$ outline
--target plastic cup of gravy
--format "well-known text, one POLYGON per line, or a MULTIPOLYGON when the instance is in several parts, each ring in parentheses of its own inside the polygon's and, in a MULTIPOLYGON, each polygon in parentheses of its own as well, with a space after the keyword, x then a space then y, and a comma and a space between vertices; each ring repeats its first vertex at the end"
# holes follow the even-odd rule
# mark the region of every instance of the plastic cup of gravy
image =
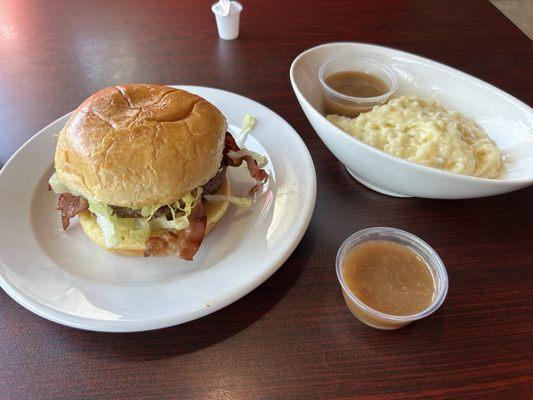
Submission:
POLYGON ((386 227, 375 227, 358 231, 346 239, 338 251, 336 259, 336 271, 341 287, 344 299, 349 309, 355 317, 368 326, 379 329, 390 330, 400 328, 414 321, 424 318, 436 311, 444 301, 448 288, 448 276, 442 260, 430 246, 419 238, 402 230, 386 227))
POLYGON ((355 117, 362 112, 370 111, 374 106, 385 104, 398 87, 398 79, 393 69, 383 62, 366 55, 346 55, 329 59, 319 69, 319 79, 323 89, 324 111, 326 115, 335 114, 350 117, 355 117))

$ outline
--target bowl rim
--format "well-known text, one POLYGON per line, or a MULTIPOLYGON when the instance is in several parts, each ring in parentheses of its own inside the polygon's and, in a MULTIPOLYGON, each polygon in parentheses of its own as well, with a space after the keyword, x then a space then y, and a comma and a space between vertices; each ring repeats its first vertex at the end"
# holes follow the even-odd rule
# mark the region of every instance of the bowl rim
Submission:
POLYGON ((377 45, 372 43, 364 42, 341 41, 327 43, 311 47, 299 54, 293 61, 290 68, 289 74, 293 90, 299 98, 314 111, 333 128, 337 135, 347 136, 357 144, 362 146, 371 152, 419 171, 432 173, 444 177, 461 181, 486 184, 497 187, 497 186, 533 183, 533 176, 521 178, 483 178, 460 174, 412 162, 385 152, 365 143, 343 131, 332 123, 313 106, 302 93, 295 81, 294 72, 297 64, 309 53, 323 47, 338 45, 361 45, 385 49, 402 52, 421 59, 438 66, 441 65, 445 66, 461 77, 471 79, 474 83, 487 87, 494 92, 519 103, 523 108, 531 108, 523 102, 491 84, 448 65, 412 53, 386 46, 377 45))

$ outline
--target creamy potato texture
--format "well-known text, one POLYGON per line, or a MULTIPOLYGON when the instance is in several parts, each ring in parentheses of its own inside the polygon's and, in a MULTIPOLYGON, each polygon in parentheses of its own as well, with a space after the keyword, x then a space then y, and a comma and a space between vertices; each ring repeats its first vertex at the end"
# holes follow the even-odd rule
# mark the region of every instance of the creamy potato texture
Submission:
POLYGON ((343 130, 365 143, 391 154, 413 162, 457 173, 486 178, 496 178, 504 169, 500 150, 494 143, 475 123, 458 112, 447 110, 438 102, 413 96, 403 96, 392 100, 384 105, 375 107, 370 111, 353 118, 334 115, 327 115, 328 120, 343 130))

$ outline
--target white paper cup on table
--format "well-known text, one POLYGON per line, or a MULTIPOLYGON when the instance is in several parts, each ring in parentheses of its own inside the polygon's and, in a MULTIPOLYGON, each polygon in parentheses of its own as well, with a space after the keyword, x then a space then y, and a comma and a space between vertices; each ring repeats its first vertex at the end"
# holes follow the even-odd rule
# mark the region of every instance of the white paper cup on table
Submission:
POLYGON ((218 33, 220 38, 227 40, 231 40, 236 39, 239 35, 240 14, 243 8, 243 7, 239 2, 235 1, 230 1, 229 13, 225 14, 223 9, 220 5, 220 3, 216 3, 212 5, 211 9, 215 15, 218 33))

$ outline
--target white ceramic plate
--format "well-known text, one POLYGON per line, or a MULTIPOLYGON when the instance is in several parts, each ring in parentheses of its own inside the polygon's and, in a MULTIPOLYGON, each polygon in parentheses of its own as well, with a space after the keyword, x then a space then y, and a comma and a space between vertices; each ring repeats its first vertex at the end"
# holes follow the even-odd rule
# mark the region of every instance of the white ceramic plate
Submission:
MULTIPOLYGON (((16 152, 0 172, 0 209, 2 221, 0 232, 0 286, 16 301, 38 315, 61 324, 88 330, 118 332, 151 330, 183 323, 213 312, 237 300, 261 284, 281 266, 297 246, 307 228, 314 209, 316 193, 316 178, 313 163, 305 144, 287 122, 267 108, 245 97, 212 88, 180 86, 209 100, 223 112, 235 131, 246 113, 254 115, 258 122, 246 142, 246 147, 268 156, 269 163, 266 168, 272 177, 269 186, 252 208, 246 209, 231 206, 226 214, 204 241, 194 260, 190 263, 173 257, 153 258, 124 257, 106 252, 86 237, 76 220, 66 233, 60 230, 60 219, 55 207, 57 195, 47 191, 47 179, 51 175, 57 134, 70 116, 65 115, 39 132, 16 152)), ((233 193, 242 194, 251 187, 246 170, 230 168, 233 193)))
POLYGON ((516 190, 533 184, 533 111, 529 106, 508 94, 483 81, 447 66, 416 55, 384 47, 362 43, 330 43, 306 50, 295 59, 290 70, 291 83, 300 105, 319 136, 329 149, 358 181, 372 189, 388 195, 404 197, 411 196, 444 199, 456 199, 489 196, 516 190), (322 90, 318 76, 318 70, 325 61, 333 57, 350 54, 362 54, 383 60, 395 69, 400 83, 394 96, 412 94, 438 100, 446 107, 459 111, 477 122, 497 144, 501 148, 507 172, 501 179, 484 179, 457 174, 413 163, 391 155, 366 144, 345 133, 327 120, 323 115, 322 90))

